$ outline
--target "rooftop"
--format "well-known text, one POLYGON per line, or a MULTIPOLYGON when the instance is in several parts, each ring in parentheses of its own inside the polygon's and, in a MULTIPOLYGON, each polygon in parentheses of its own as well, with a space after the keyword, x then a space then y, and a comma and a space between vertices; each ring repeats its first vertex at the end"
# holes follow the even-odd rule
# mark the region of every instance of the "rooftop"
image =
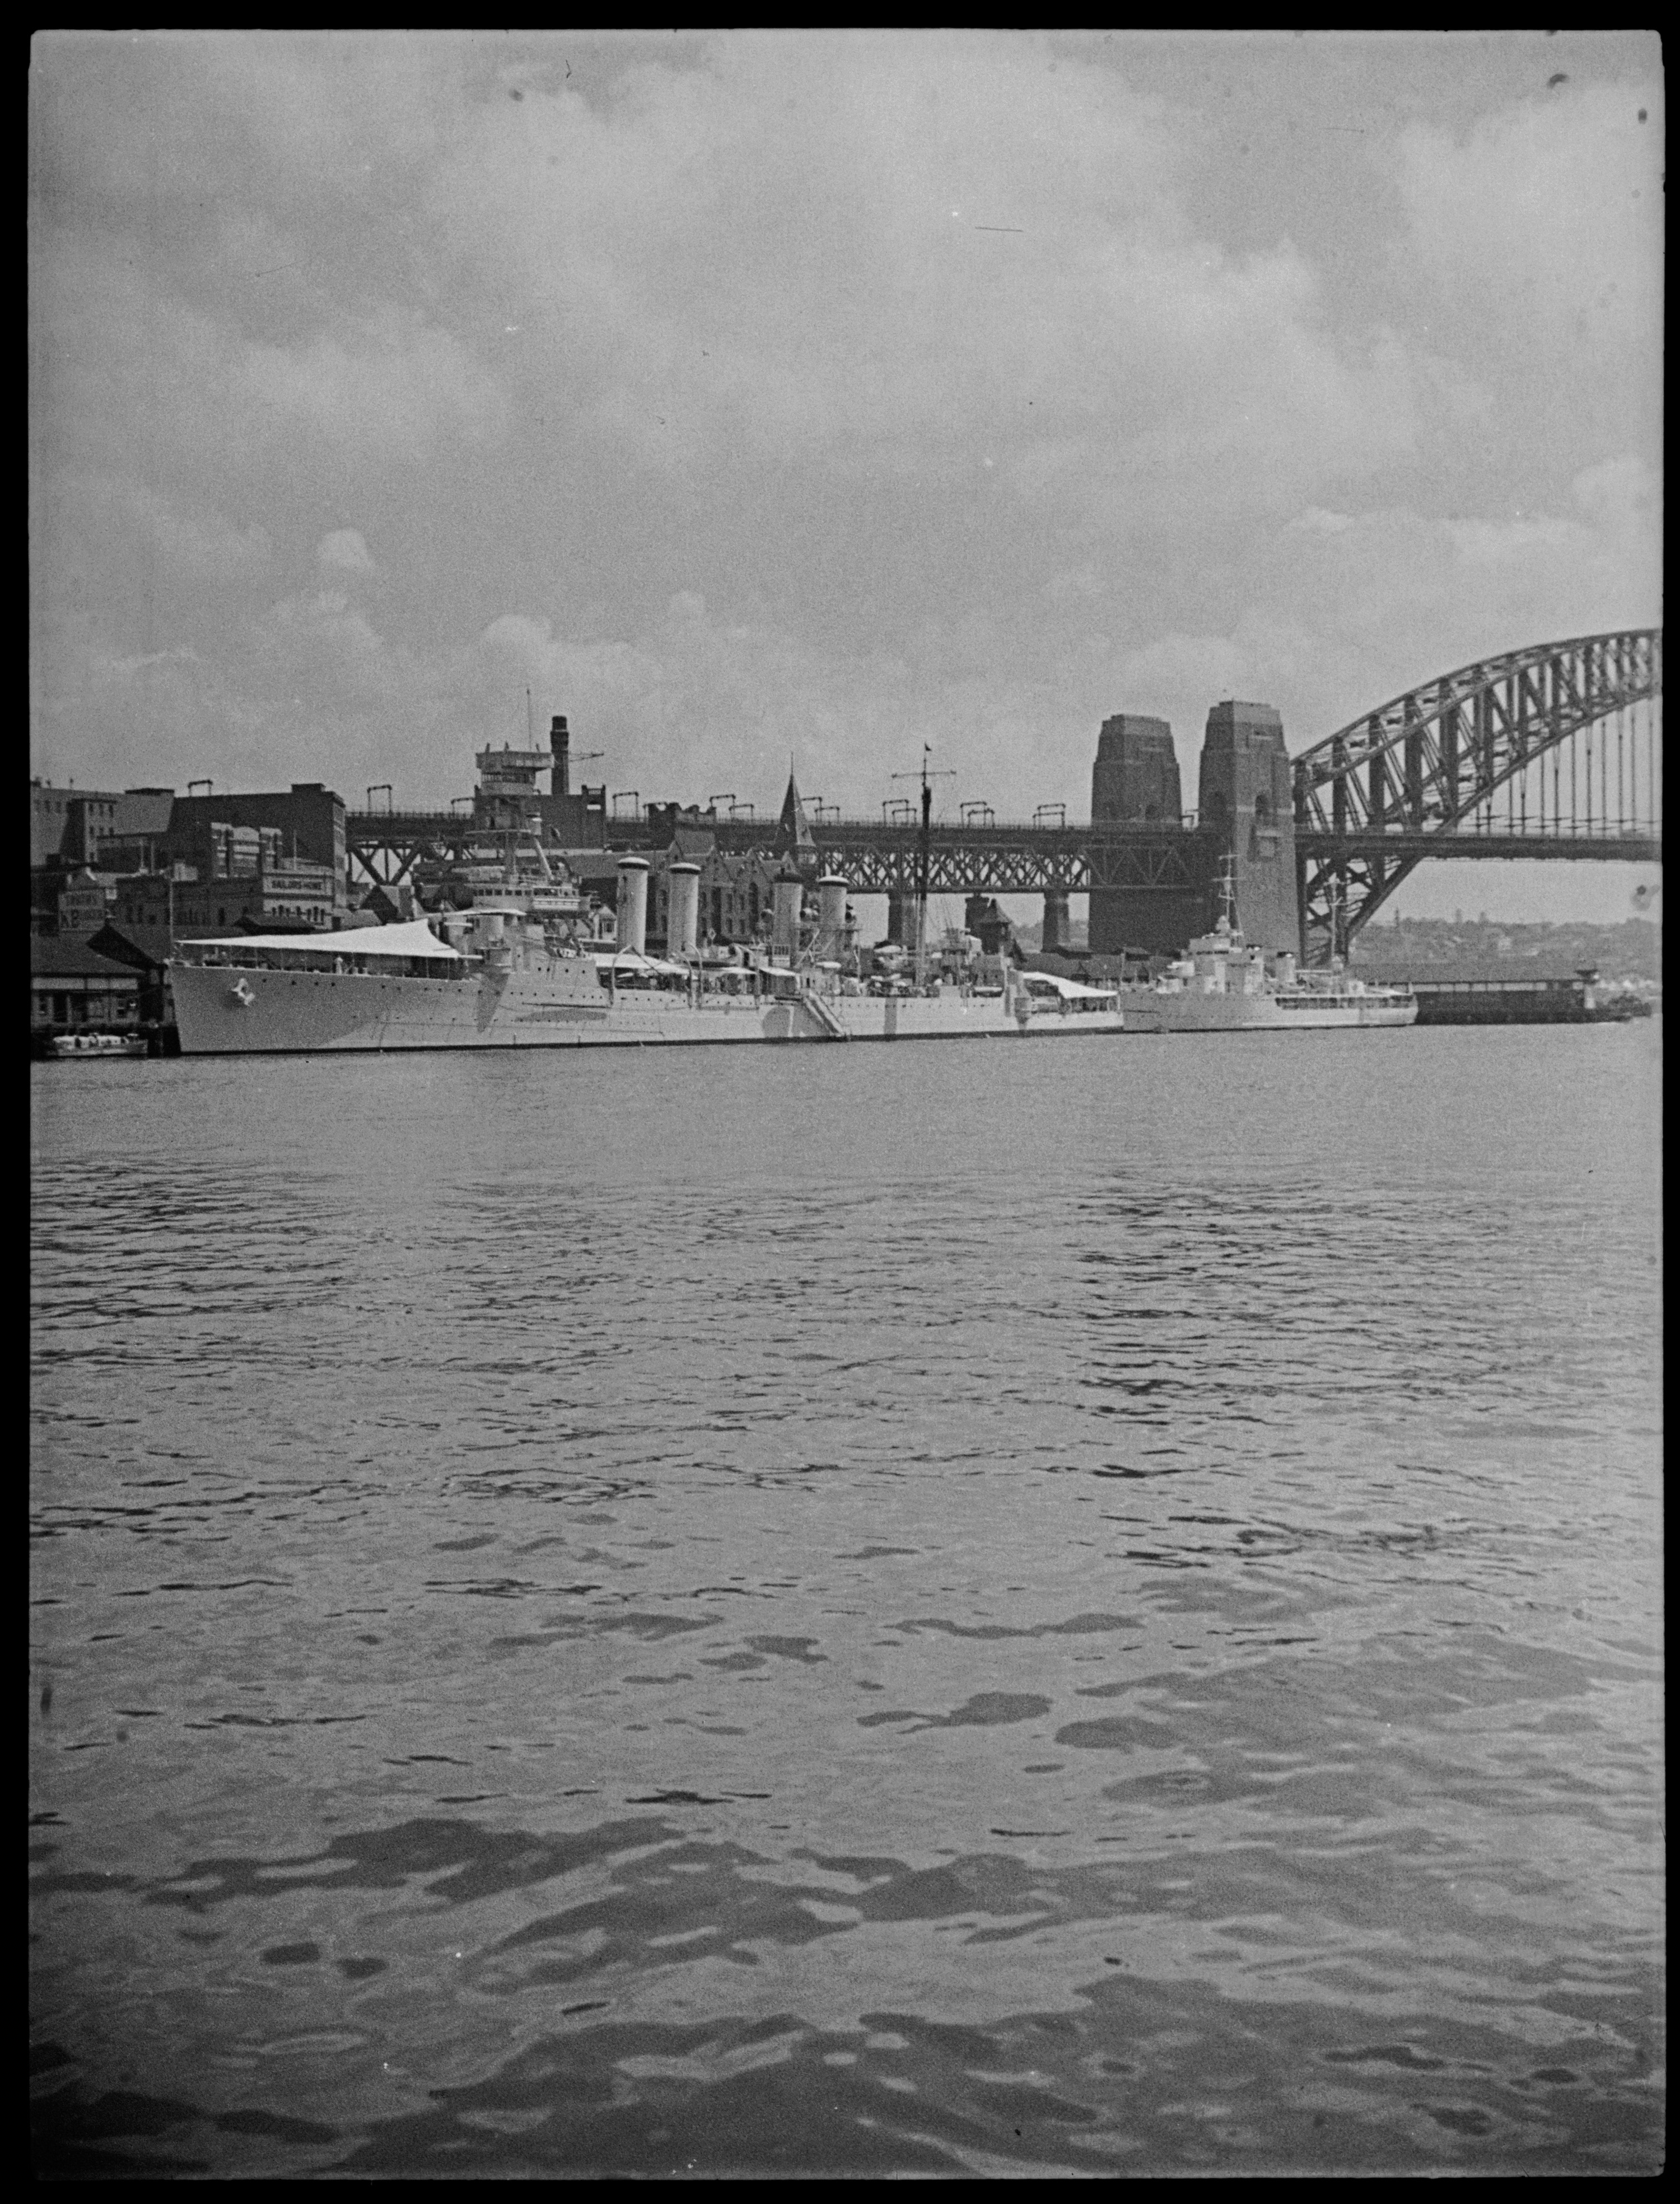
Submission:
POLYGON ((134 981, 133 968, 92 949, 86 938, 73 936, 37 936, 31 939, 31 977, 98 977, 134 981))

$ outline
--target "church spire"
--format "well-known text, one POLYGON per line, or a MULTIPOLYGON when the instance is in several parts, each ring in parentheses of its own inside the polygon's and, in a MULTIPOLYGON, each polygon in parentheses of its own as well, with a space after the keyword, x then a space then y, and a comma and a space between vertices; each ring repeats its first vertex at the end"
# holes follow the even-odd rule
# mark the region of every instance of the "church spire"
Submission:
POLYGON ((777 829, 773 847, 776 854, 815 852, 815 840, 799 793, 796 779, 790 767, 790 776, 777 829))

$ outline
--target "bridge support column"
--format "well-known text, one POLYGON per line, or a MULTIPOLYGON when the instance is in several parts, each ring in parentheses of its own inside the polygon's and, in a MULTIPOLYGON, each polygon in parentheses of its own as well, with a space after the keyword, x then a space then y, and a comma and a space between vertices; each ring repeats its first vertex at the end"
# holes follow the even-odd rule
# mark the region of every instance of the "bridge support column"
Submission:
POLYGON ((914 897, 907 891, 890 891, 887 898, 887 940, 908 948, 913 945, 914 897))
POLYGON ((1046 889, 1044 898, 1044 915, 1041 949, 1045 953, 1062 951, 1067 948, 1069 930, 1068 893, 1064 889, 1046 889))
MULTIPOLYGON (((1158 824, 1168 835, 1179 832, 1182 810, 1180 769, 1169 722, 1154 717, 1124 714, 1109 716, 1102 726, 1092 775, 1091 814, 1093 823, 1158 824)), ((1177 952, 1204 924, 1205 894, 1186 886, 1180 878, 1172 885, 1092 886, 1089 904, 1089 945, 1094 954, 1116 956, 1128 950, 1152 954, 1177 952)))
POLYGON ((1268 705, 1227 702, 1216 705, 1209 714, 1200 764, 1198 809, 1204 824, 1218 823, 1233 874, 1237 922, 1251 944, 1268 952, 1295 951, 1301 939, 1292 776, 1280 715, 1268 705))

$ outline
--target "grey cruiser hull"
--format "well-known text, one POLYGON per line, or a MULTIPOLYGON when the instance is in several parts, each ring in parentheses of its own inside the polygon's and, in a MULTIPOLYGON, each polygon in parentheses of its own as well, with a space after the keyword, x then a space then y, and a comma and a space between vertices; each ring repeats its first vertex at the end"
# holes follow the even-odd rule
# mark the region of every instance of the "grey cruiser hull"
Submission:
POLYGON ((712 993, 697 1007, 679 993, 645 989, 580 989, 574 976, 526 972, 438 979, 178 964, 170 972, 182 1052, 188 1055, 437 1049, 698 1046, 808 1040, 1046 1037, 1120 1032, 1125 1021, 1118 1012, 1065 1016, 1037 1012, 1023 1025, 996 997, 949 995, 920 998, 824 997, 819 1007, 801 998, 766 1001, 712 993))
POLYGON ((1135 1033, 1183 1033, 1329 1030, 1377 1027, 1404 1028, 1416 1022, 1418 1010, 1415 1002, 1394 1003, 1375 998, 1354 998, 1340 1001, 1281 1000, 1273 995, 1171 993, 1127 990, 1121 996, 1128 1029, 1135 1033))

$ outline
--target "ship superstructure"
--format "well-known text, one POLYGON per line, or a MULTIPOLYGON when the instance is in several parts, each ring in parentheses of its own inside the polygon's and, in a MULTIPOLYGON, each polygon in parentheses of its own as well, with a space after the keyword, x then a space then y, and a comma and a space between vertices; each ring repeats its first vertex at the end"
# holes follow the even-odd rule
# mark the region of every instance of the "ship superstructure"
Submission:
POLYGON ((1192 939, 1184 955, 1170 962, 1151 986, 1123 987, 1119 993, 1130 1030, 1136 1032, 1197 1032, 1264 1029, 1306 1030, 1340 1028, 1410 1026, 1417 1019, 1417 1004, 1409 986, 1369 983, 1348 975, 1339 958, 1328 970, 1301 970, 1293 952, 1281 951, 1269 962, 1263 948, 1248 944, 1237 922, 1229 864, 1222 879, 1222 912, 1213 929, 1192 939))
POLYGON ((1125 1022, 1114 991, 1004 972, 1001 985, 944 979, 880 993, 825 955, 843 927, 846 882, 831 876, 819 884, 820 911, 813 927, 802 920, 798 879, 778 884, 776 945, 722 966, 701 957, 695 941, 696 867, 672 866, 672 936, 665 957, 646 952, 648 863, 632 855, 621 858, 616 936, 605 943, 580 931, 579 899, 536 884, 481 895, 470 910, 328 935, 240 936, 185 944, 169 969, 185 1055, 442 1048, 692 1045, 772 1041, 1053 1036, 1121 1032, 1125 1022))

